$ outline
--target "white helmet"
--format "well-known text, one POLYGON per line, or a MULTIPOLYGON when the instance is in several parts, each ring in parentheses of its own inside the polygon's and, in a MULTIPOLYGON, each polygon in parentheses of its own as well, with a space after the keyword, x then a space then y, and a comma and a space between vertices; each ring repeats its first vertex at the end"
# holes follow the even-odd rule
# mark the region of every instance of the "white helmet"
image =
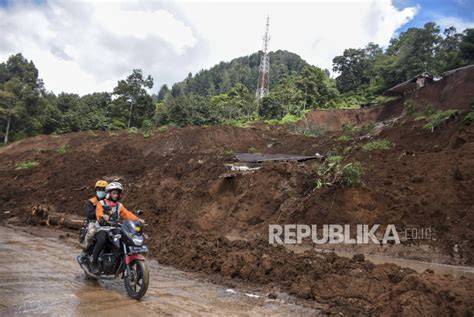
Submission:
POLYGON ((120 193, 123 193, 123 187, 121 183, 117 182, 111 182, 106 186, 105 191, 108 193, 113 190, 119 190, 120 193))

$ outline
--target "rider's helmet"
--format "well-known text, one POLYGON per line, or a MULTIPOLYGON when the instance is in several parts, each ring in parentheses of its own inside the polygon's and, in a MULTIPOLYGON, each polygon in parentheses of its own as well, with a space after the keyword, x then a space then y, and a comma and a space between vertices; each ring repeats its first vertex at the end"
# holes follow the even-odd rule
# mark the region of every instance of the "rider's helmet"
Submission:
POLYGON ((121 183, 117 182, 112 182, 108 184, 105 189, 106 192, 108 197, 110 197, 109 194, 112 190, 117 190, 119 193, 119 199, 121 199, 123 195, 123 187, 121 183))
POLYGON ((106 193, 105 192, 105 188, 107 187, 108 183, 108 182, 104 180, 100 180, 96 182, 95 187, 96 197, 97 195, 98 199, 102 199, 104 198, 106 193))
POLYGON ((95 189, 97 190, 98 189, 106 190, 104 189, 108 186, 108 182, 104 180, 98 180, 95 185, 95 189))

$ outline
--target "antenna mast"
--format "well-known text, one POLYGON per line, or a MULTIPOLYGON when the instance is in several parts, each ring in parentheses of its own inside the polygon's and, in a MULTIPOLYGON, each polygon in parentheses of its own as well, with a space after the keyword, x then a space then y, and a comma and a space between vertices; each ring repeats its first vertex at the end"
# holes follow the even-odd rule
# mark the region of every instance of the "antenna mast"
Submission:
POLYGON ((262 98, 268 94, 269 90, 269 66, 268 45, 270 40, 269 29, 269 16, 267 16, 265 36, 264 34, 263 39, 263 53, 260 64, 258 80, 256 92, 256 99, 260 102, 262 98))

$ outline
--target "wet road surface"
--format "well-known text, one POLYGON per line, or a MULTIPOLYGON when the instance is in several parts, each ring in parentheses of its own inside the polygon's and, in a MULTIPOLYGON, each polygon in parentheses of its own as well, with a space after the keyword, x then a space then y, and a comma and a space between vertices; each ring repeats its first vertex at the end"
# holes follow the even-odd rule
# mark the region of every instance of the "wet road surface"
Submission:
POLYGON ((47 316, 89 316, 93 315, 110 316, 122 316, 177 315, 181 316, 210 315, 242 316, 251 315, 284 316, 317 316, 318 311, 298 305, 287 303, 280 300, 270 300, 263 294, 247 294, 241 291, 224 287, 207 282, 193 274, 162 266, 155 261, 149 261, 150 273, 150 286, 144 298, 139 302, 127 297, 122 280, 102 281, 86 280, 83 273, 75 259, 80 250, 63 243, 54 237, 45 238, 36 236, 6 227, 0 227, 0 316, 24 315, 47 316))

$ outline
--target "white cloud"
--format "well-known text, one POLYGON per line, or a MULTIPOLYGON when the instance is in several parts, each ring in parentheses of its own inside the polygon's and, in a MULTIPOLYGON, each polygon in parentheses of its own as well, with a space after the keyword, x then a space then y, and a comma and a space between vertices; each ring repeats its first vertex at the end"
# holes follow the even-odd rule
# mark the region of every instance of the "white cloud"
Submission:
POLYGON ((149 2, 145 1, 117 2, 73 3, 50 1, 46 5, 38 6, 22 2, 8 8, 0 8, 0 60, 5 60, 9 55, 19 52, 35 62, 47 87, 58 93, 62 91, 83 93, 112 89, 118 80, 129 74, 133 68, 141 68, 155 78, 155 92, 163 82, 169 84, 184 78, 187 74, 242 55, 247 55, 261 49, 266 15, 270 14, 271 50, 283 49, 297 53, 314 65, 330 69, 332 58, 350 47, 362 47, 371 41, 385 46, 397 29, 415 16, 419 8, 414 7, 397 10, 389 0, 377 1, 345 1, 288 2, 200 2, 196 1, 180 2, 149 2))
POLYGON ((457 32, 463 32, 465 29, 470 28, 474 28, 474 22, 471 21, 471 22, 463 20, 459 18, 450 16, 440 16, 435 19, 435 23, 439 25, 443 28, 445 28, 453 26, 456 28, 457 32))

